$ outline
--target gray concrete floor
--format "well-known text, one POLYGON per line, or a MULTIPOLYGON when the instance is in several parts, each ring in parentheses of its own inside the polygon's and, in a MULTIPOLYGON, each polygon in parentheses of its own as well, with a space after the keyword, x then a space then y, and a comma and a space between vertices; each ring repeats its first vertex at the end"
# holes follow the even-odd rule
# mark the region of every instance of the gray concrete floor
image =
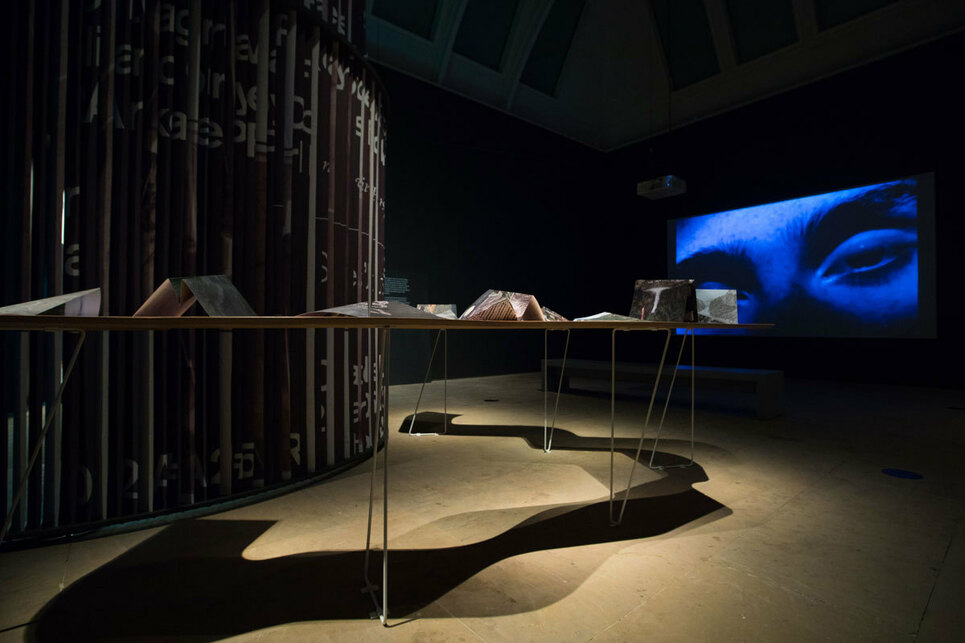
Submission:
MULTIPOLYGON (((609 398, 575 394, 562 397, 554 452, 541 452, 543 402, 537 373, 450 381, 449 388, 450 435, 411 437, 398 431, 413 408, 418 385, 392 387, 390 414, 390 628, 366 618, 372 603, 359 590, 369 488, 369 463, 323 483, 250 506, 161 528, 0 555, 0 641, 111 636, 123 640, 352 641, 903 641, 953 641, 964 637, 965 551, 963 465, 965 453, 965 395, 961 391, 790 381, 785 417, 759 421, 748 412, 698 407, 696 467, 658 472, 638 467, 623 526, 607 526, 609 398), (887 466, 915 471, 924 479, 900 479, 882 474, 887 466)), ((686 407, 672 405, 657 457, 679 463, 689 456, 686 407)), ((641 399, 618 400, 618 447, 629 447, 646 407, 641 399)), ((434 382, 426 391, 419 428, 429 429, 442 407, 442 384, 434 382)), ((617 487, 624 488, 632 459, 623 451, 615 457, 617 487)), ((376 520, 375 540, 381 543, 381 520, 376 520)))

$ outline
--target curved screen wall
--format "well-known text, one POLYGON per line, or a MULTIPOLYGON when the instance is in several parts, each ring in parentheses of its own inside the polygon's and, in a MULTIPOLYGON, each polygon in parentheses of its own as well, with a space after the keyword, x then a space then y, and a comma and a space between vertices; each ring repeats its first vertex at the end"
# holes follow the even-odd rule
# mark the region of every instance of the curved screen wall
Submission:
MULTIPOLYGON (((381 297, 384 270, 385 100, 379 80, 360 58, 363 0, 300 2, 61 2, 14 3, 2 28, 10 56, 3 70, 5 91, 2 222, 2 302, 7 304, 94 287, 102 288, 102 314, 131 315, 163 279, 192 275, 227 274, 259 315, 292 314, 368 299, 381 297)), ((182 509, 312 477, 369 454, 368 421, 378 347, 373 336, 331 331, 227 333, 216 331, 91 334, 10 532, 13 539, 74 531, 88 525, 182 509)), ((3 366, 0 501, 7 510, 75 340, 72 335, 5 333, 0 340, 3 366)))

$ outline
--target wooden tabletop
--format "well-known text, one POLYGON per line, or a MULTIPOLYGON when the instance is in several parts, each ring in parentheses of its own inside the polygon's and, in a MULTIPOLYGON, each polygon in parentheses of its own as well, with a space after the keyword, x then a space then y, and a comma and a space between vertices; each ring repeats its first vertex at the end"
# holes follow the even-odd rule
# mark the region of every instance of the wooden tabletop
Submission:
POLYGON ((202 330, 206 329, 229 330, 304 329, 369 329, 482 330, 559 330, 588 329, 629 331, 683 329, 764 330, 772 328, 774 324, 729 324, 645 321, 485 321, 387 317, 352 318, 348 317, 296 316, 229 316, 219 317, 197 316, 167 317, 16 315, 0 315, 0 330, 19 331, 125 331, 202 330))

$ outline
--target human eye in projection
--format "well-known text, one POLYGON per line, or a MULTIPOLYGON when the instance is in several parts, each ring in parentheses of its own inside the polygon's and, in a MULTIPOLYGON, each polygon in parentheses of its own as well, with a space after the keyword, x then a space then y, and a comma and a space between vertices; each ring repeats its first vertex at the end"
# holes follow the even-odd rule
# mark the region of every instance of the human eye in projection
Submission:
POLYGON ((917 236, 914 232, 898 229, 870 230, 856 234, 842 243, 826 258, 817 271, 817 278, 825 285, 841 285, 855 287, 880 286, 888 284, 905 270, 917 263, 917 236))
POLYGON ((830 306, 865 319, 886 322, 916 315, 918 302, 918 246, 916 201, 904 185, 887 185, 866 192, 830 210, 809 225, 806 240, 810 259, 807 263, 814 268, 808 287, 814 298, 830 306))
POLYGON ((931 255, 930 229, 932 188, 929 179, 910 178, 678 220, 673 223, 675 255, 671 256, 669 272, 675 277, 694 278, 698 288, 737 289, 740 321, 774 322, 781 334, 806 336, 900 336, 917 333, 921 318, 920 289, 929 294, 933 284, 929 270, 931 255))

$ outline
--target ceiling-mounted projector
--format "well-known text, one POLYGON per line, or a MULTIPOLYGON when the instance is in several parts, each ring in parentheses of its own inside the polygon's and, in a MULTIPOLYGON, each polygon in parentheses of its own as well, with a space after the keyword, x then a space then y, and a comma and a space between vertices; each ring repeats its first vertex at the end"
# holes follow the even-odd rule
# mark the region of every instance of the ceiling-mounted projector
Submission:
POLYGON ((637 195, 650 199, 659 199, 682 194, 686 192, 686 182, 681 178, 671 175, 667 175, 639 182, 637 185, 637 195))

